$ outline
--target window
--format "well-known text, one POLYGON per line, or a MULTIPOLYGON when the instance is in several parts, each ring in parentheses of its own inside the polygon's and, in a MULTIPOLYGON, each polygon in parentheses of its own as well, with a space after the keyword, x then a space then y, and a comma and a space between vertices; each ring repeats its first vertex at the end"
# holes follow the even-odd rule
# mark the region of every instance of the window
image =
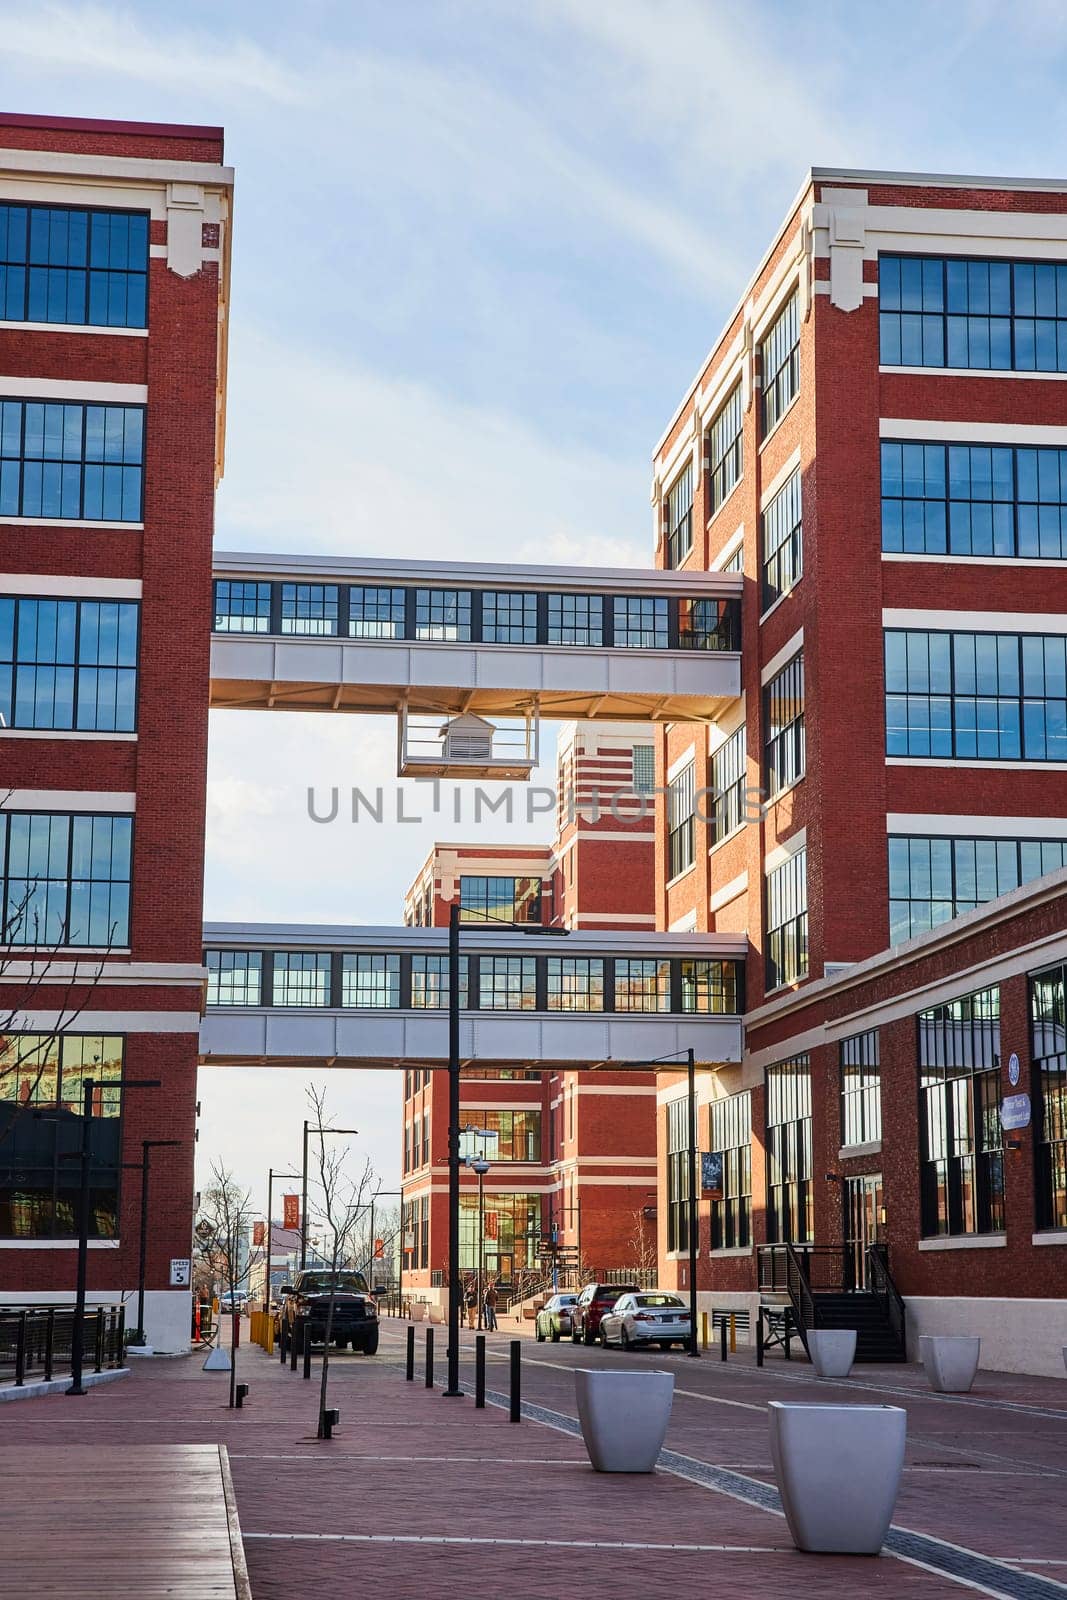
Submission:
POLYGON ((461 875, 460 882, 461 920, 465 922, 489 921, 536 925, 542 923, 542 879, 538 877, 508 877, 461 875))
POLYGON ((471 591, 432 589, 417 589, 416 594, 416 638, 420 640, 438 640, 466 642, 471 640, 471 591))
POLYGON ((882 549, 892 552, 1059 560, 1067 557, 1067 450, 1000 446, 885 442, 881 445, 882 549))
POLYGON ((0 597, 0 713, 6 726, 16 728, 127 732, 135 728, 139 604, 132 602, 62 600, 0 597))
POLYGON ((0 1124, 0 1238, 25 1240, 77 1238, 79 1217, 79 1162, 60 1159, 64 1152, 80 1148, 84 1100, 83 1079, 90 1076, 100 1086, 93 1091, 90 1143, 89 1237, 113 1239, 118 1236, 118 1207, 122 1153, 120 1083, 123 1073, 124 1040, 119 1036, 65 1034, 58 1036, 12 1033, 0 1037, 0 1080, 4 1085, 4 1114, 0 1124), (46 1116, 12 1115, 19 1107, 43 1110, 46 1116))
POLYGON ((0 814, 0 885, 3 891, 2 943, 25 946, 126 947, 130 938, 130 905, 133 820, 130 816, 11 813, 0 814))
POLYGON ((741 385, 738 383, 709 429, 710 513, 714 514, 728 497, 743 475, 743 418, 741 385))
POLYGON ((682 597, 679 601, 679 647, 683 649, 722 651, 737 651, 740 647, 740 603, 733 599, 718 600, 710 598, 687 599, 682 597))
POLYGON ((767 990, 797 981, 808 974, 808 936, 806 862, 806 849, 800 849, 778 868, 767 873, 766 884, 767 906, 767 990))
POLYGON ((694 764, 690 761, 679 775, 669 783, 667 797, 667 817, 668 877, 671 879, 692 867, 694 862, 694 764))
POLYGON ((144 428, 144 407, 4 400, 0 401, 0 517, 138 522, 142 519, 142 483, 144 428))
POLYGON ((311 636, 335 636, 338 632, 338 585, 284 583, 281 587, 281 630, 283 634, 311 636))
POLYGON ((744 569, 744 547, 742 542, 729 559, 723 563, 721 570, 724 572, 738 572, 743 573, 744 569))
POLYGON ((802 650, 765 686, 763 695, 765 724, 765 762, 767 791, 772 798, 804 777, 806 757, 805 732, 804 661, 802 650))
POLYGON ((1000 1119, 1000 991, 994 987, 921 1013, 917 1018, 921 1107, 921 1192, 922 1232, 926 1236, 1003 1232, 1004 1226, 1004 1193, 1002 1139, 1000 1119))
POLYGON ((767 1127, 768 1238, 770 1242, 808 1243, 813 1239, 812 1164, 812 1103, 810 1066, 808 1055, 802 1055, 768 1068, 766 1073, 767 1127))
POLYGON ((303 1006, 326 1007, 331 1004, 331 957, 329 953, 317 952, 278 952, 274 954, 273 1005, 283 1007, 303 1006))
POLYGON ((684 1098, 667 1103, 667 1251, 682 1252, 689 1248, 689 1201, 690 1191, 688 1162, 690 1148, 688 1122, 688 1100, 684 1098))
POLYGON ((712 754, 710 762, 710 779, 712 811, 711 820, 712 843, 717 843, 739 828, 745 819, 746 734, 743 724, 712 754))
POLYGON ((468 1273, 478 1271, 480 1242, 486 1271, 496 1282, 512 1282, 517 1275, 535 1266, 540 1258, 541 1223, 541 1197, 536 1194, 494 1193, 485 1197, 481 1231, 479 1227, 479 1210, 477 1194, 463 1192, 460 1197, 459 1257, 461 1272, 468 1273))
POLYGON ((548 624, 547 643, 557 645, 572 645, 600 647, 603 643, 603 626, 604 602, 601 596, 548 593, 547 610, 548 624))
POLYGON ((604 962, 598 958, 548 957, 547 962, 547 1004, 550 1011, 602 1011, 604 1007, 604 962))
POLYGON ((632 754, 632 787, 634 795, 652 795, 655 791, 655 755, 654 746, 650 744, 633 745, 632 754))
POLYGON ((214 632, 270 633, 270 583, 216 580, 214 586, 214 632))
POLYGON ((262 1002, 262 954, 256 951, 209 950, 205 954, 205 963, 208 969, 207 1006, 260 1006, 262 1002))
POLYGON ((406 1174, 411 1170, 411 1149, 412 1127, 411 1123, 405 1123, 404 1128, 403 1163, 403 1173, 406 1174))
POLYGON ((946 633, 885 630, 887 755, 989 760, 1067 761, 1067 638, 1061 635, 946 633))
POLYGON ((84 210, 60 207, 0 204, 0 318, 5 320, 143 329, 147 324, 147 295, 149 223, 148 213, 84 210))
POLYGON ((482 640, 487 643, 503 643, 534 644, 538 638, 536 593, 511 593, 487 591, 482 594, 482 640))
POLYGON ((479 1008, 485 1010, 530 1010, 536 1008, 536 960, 531 957, 481 955, 479 959, 479 1008))
POLYGON ((882 1140, 880 1083, 879 1040, 877 1029, 842 1040, 839 1049, 839 1061, 841 1076, 841 1129, 843 1146, 861 1145, 882 1140))
POLYGON ((668 605, 665 597, 616 596, 613 601, 613 636, 616 647, 666 649, 669 643, 668 626, 668 605))
POLYGON ((680 567, 692 549, 692 513, 694 485, 691 461, 682 472, 668 493, 666 499, 666 567, 674 569, 680 567))
POLYGON ((751 1093, 746 1091, 710 1103, 710 1149, 722 1157, 722 1199, 711 1201, 711 1249, 745 1248, 751 1245, 751 1093))
POLYGON ((681 988, 681 1008, 683 1012, 734 1015, 742 1011, 739 977, 742 965, 738 962, 700 958, 682 960, 680 964, 681 988))
POLYGON ((423 1167, 430 1164, 430 1135, 431 1113, 428 1107, 423 1114, 421 1159, 423 1167))
POLYGON ((400 961, 398 955, 364 953, 343 955, 342 968, 342 1006, 374 1008, 396 1008, 400 1002, 400 961))
POLYGON ((799 348, 799 307, 798 296, 795 292, 770 329, 760 348, 763 401, 763 435, 769 435, 799 391, 800 373, 799 348))
POLYGON ((799 467, 790 477, 766 508, 762 518, 763 546, 763 609, 767 609, 794 587, 802 575, 803 569, 801 477, 799 467))
POLYGON ((955 838, 899 835, 889 837, 890 942, 894 945, 919 935, 1047 873, 1067 867, 1067 840, 955 838))
POLYGON ((879 258, 880 359, 882 364, 988 370, 1067 372, 1067 264, 884 255, 879 258))
POLYGON ((539 1162, 541 1158, 541 1113, 537 1110, 516 1110, 495 1109, 462 1111, 464 1129, 460 1136, 460 1158, 482 1155, 491 1162, 504 1161, 539 1162), (479 1137, 481 1133, 496 1137, 479 1137))
POLYGON ((392 639, 403 638, 405 633, 405 591, 400 588, 356 585, 349 588, 349 636, 366 639, 392 639))
POLYGON ((619 1012, 658 1012, 671 1010, 670 977, 670 964, 668 960, 653 958, 616 958, 614 965, 615 1010, 619 1012))
MULTIPOLYGON (((449 961, 446 955, 417 955, 412 956, 411 993, 411 1006, 416 1009, 445 1009, 449 1003, 449 961)), ((469 961, 463 954, 460 958, 460 985, 459 1004, 463 1010, 469 1006, 468 985, 469 961)))
POLYGON ((1039 1101, 1036 1131, 1037 1228, 1067 1229, 1067 1004, 1067 968, 1060 966, 1034 976, 1030 989, 1031 1029, 1031 1055, 1039 1101))

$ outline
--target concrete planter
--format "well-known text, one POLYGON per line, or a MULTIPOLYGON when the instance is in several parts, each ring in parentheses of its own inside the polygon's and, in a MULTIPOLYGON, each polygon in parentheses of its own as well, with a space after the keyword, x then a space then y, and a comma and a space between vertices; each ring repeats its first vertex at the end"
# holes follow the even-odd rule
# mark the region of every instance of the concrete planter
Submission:
POLYGON ((203 1364, 203 1371, 218 1371, 229 1372, 231 1368, 231 1359, 228 1350, 217 1344, 209 1353, 203 1364))
POLYGON ((856 1330, 834 1329, 813 1329, 808 1331, 807 1340, 809 1356, 819 1378, 847 1378, 854 1360, 857 1336, 856 1330))
POLYGON ((982 1339, 971 1336, 943 1336, 921 1335, 919 1340, 920 1358, 932 1389, 939 1392, 967 1392, 971 1389, 977 1370, 982 1339))
POLYGON ((804 1404, 769 1402, 772 1463, 793 1543, 802 1551, 878 1555, 889 1528, 903 1469, 906 1433, 906 1411, 898 1407, 804 1404))
POLYGON ((426 1305, 422 1302, 412 1302, 409 1307, 411 1321, 415 1323, 421 1323, 424 1319, 426 1311, 426 1305))
POLYGON ((438 1305, 431 1305, 429 1308, 429 1320, 432 1325, 443 1325, 445 1321, 445 1311, 443 1307, 438 1305))
POLYGON ((631 1372, 575 1370, 576 1401, 583 1438, 592 1466, 599 1472, 648 1473, 653 1471, 666 1434, 673 1403, 674 1374, 654 1371, 631 1372))

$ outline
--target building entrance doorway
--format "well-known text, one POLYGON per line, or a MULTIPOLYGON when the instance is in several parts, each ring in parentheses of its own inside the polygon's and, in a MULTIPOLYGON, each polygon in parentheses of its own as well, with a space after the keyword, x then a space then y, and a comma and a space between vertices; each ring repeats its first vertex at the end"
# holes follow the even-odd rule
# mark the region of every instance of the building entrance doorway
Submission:
POLYGON ((879 1241, 883 1206, 882 1174, 878 1173, 847 1179, 844 1188, 845 1215, 844 1222, 846 1260, 851 1288, 861 1290, 869 1288, 867 1254, 869 1246, 879 1241))

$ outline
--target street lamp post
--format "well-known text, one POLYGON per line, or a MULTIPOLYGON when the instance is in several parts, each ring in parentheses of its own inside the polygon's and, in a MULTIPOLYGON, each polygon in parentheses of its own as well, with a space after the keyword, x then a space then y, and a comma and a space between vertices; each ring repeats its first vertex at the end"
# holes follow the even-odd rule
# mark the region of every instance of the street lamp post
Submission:
POLYGON ((143 1140, 140 1168, 142 1174, 138 1280, 137 1329, 128 1342, 141 1346, 146 1344, 144 1329, 144 1310, 148 1221, 148 1202, 150 1159, 150 1151, 154 1148, 174 1147, 182 1144, 181 1140, 143 1140))
MULTIPOLYGON (((308 1147, 309 1131, 313 1124, 305 1118, 303 1125, 302 1192, 300 1271, 305 1270, 308 1238, 307 1198, 308 1194, 308 1147)), ((359 1130, 315 1125, 318 1134, 358 1135, 359 1130)))
POLYGON ((285 1179, 293 1180, 301 1175, 297 1173, 277 1171, 269 1166, 268 1174, 266 1237, 266 1263, 264 1293, 264 1310, 268 1310, 270 1301, 270 1278, 272 1255, 272 1228, 273 1180, 275 1176, 285 1179))

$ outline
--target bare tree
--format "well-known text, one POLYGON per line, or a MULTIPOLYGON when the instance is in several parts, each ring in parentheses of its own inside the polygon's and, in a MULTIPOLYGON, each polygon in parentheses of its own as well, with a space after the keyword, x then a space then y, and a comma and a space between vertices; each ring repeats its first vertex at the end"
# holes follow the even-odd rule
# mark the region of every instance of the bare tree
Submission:
POLYGON ((309 1132, 316 1141, 314 1178, 309 1190, 308 1210, 315 1215, 321 1234, 320 1250, 328 1275, 328 1286, 323 1355, 321 1367, 317 1437, 324 1438, 329 1370, 338 1274, 351 1258, 362 1215, 376 1186, 380 1188, 368 1156, 354 1178, 348 1173, 348 1147, 326 1143, 332 1126, 327 1114, 325 1090, 311 1085, 306 1092, 312 1113, 309 1132))
POLYGON ((247 1284, 258 1256, 249 1246, 253 1214, 249 1192, 239 1187, 230 1172, 217 1157, 211 1164, 211 1181, 203 1193, 194 1232, 197 1266, 196 1270, 201 1280, 207 1275, 213 1290, 217 1284, 229 1298, 232 1316, 232 1334, 230 1388, 230 1406, 235 1405, 239 1317, 236 1293, 247 1284))
POLYGON ((628 1243, 628 1262, 633 1268, 639 1279, 650 1280, 653 1284, 658 1273, 658 1254, 654 1220, 647 1218, 643 1207, 633 1212, 633 1227, 628 1243))

